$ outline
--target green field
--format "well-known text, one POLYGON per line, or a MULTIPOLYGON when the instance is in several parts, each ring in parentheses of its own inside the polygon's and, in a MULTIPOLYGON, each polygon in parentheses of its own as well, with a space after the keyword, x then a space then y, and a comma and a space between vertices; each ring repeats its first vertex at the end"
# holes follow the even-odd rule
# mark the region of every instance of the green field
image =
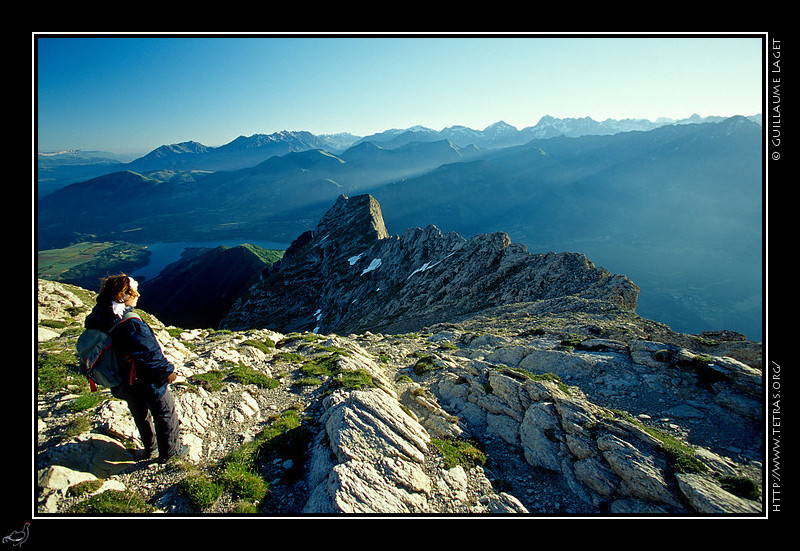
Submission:
POLYGON ((82 286, 87 285, 94 289, 99 277, 114 273, 128 271, 147 264, 150 253, 145 246, 123 242, 81 242, 65 248, 37 251, 37 276, 40 278, 71 283, 82 286))

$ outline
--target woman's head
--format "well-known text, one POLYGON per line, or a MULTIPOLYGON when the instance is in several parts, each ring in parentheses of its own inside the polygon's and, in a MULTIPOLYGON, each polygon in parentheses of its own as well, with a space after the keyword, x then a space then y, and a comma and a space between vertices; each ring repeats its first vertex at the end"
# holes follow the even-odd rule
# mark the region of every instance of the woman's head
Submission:
POLYGON ((138 288, 138 283, 132 278, 124 274, 118 274, 103 279, 99 293, 97 297, 97 303, 107 304, 114 302, 123 303, 130 306, 134 306, 139 297, 138 288))

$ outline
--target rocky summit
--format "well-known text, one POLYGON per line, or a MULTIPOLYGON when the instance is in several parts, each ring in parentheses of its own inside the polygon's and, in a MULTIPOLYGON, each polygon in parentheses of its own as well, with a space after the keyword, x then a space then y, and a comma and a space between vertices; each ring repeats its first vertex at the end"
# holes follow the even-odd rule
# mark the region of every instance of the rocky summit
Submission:
POLYGON ((38 280, 37 507, 39 514, 112 512, 199 515, 208 513, 313 516, 367 513, 390 515, 667 516, 762 516, 763 436, 762 344, 728 331, 686 335, 635 313, 637 287, 624 276, 611 275, 577 254, 531 254, 500 233, 466 239, 430 228, 389 236, 376 202, 369 196, 341 198, 313 231, 303 235, 233 308, 223 329, 184 329, 167 325, 143 311, 179 376, 173 385, 186 455, 164 465, 134 458, 139 442, 126 406, 103 390, 90 394, 84 379, 74 374, 74 346, 95 295, 80 287, 38 280))
POLYGON ((306 232, 291 245, 280 262, 242 297, 233 306, 221 325, 227 328, 269 327, 281 331, 306 331, 343 334, 371 331, 394 333, 419 330, 434 323, 458 320, 487 307, 572 295, 603 300, 627 310, 635 310, 639 289, 629 279, 593 265, 585 256, 575 253, 530 254, 524 245, 512 243, 507 234, 499 232, 466 239, 453 232, 444 234, 434 226, 410 229, 400 236, 390 236, 385 227, 380 207, 372 196, 363 195, 350 198, 342 195, 312 231, 306 232))

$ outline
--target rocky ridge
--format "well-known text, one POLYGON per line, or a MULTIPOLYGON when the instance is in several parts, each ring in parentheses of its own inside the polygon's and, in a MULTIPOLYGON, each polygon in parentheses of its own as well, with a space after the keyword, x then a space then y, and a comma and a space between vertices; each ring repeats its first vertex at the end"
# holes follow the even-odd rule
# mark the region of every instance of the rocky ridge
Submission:
POLYGON ((115 491, 137 495, 150 511, 172 514, 233 513, 245 510, 268 515, 323 515, 343 513, 419 514, 633 515, 759 514, 764 510, 758 492, 762 479, 762 346, 731 333, 684 335, 641 317, 604 296, 578 293, 500 305, 472 315, 464 313, 457 322, 433 323, 414 333, 369 332, 321 334, 260 329, 187 331, 165 326, 145 313, 180 376, 173 386, 181 421, 181 437, 189 454, 176 465, 134 460, 129 450, 136 446, 135 429, 123 403, 101 393, 103 400, 79 412, 74 404, 85 397, 78 379, 66 378, 63 385, 43 385, 45 357, 68 357, 93 300, 92 292, 43 280, 38 281, 39 379, 36 456, 39 479, 36 495, 38 513, 61 513, 115 491), (256 469, 269 488, 252 509, 242 509, 242 494, 226 485, 213 502, 198 505, 182 482, 200 474, 217 481, 227 456, 257 441, 287 412, 298 413, 303 431, 295 446, 262 447, 256 469), (450 462, 445 443, 470 443, 478 460, 450 462), (263 376, 259 378, 237 376, 237 369, 263 376), (86 494, 73 491, 96 480, 86 494), (217 386, 209 383, 215 373, 221 376, 217 386), (740 491, 748 484, 756 493, 740 491))
POLYGON ((409 229, 401 235, 390 236, 384 224, 380 206, 370 194, 349 197, 342 195, 320 221, 315 229, 300 236, 266 275, 232 306, 221 327, 232 329, 270 327, 279 331, 303 331, 344 334, 368 331, 390 333, 417 331, 434 323, 456 320, 488 307, 571 295, 605 300, 625 310, 635 310, 639 289, 630 279, 595 266, 583 255, 575 253, 531 254, 523 244, 512 243, 508 235, 502 232, 479 235, 467 239, 453 232, 443 234, 436 226, 409 229))

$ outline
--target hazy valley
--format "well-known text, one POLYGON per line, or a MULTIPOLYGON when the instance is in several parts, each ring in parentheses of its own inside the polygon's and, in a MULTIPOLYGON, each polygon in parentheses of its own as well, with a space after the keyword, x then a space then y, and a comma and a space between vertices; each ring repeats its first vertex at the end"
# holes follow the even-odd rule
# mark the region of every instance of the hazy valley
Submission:
MULTIPOLYGON (((421 128, 392 131, 365 138, 345 135, 317 137, 307 133, 287 133, 238 139, 218 149, 194 143, 166 146, 132 162, 113 165, 115 172, 67 186, 39 199, 37 237, 40 249, 60 248, 76 241, 116 240, 140 243, 229 239, 250 242, 257 239, 287 244, 314 225, 340 194, 371 193, 383 207, 386 225, 392 233, 433 224, 444 232, 454 231, 465 237, 502 230, 534 252, 579 252, 611 271, 631 277, 640 286, 639 313, 686 331, 733 329, 759 341, 762 330, 762 237, 761 126, 746 118, 664 124, 624 121, 559 120, 546 117, 537 126, 521 130, 499 123, 482 132, 456 127, 437 132, 421 128), (105 202, 120 193, 126 197, 124 210, 103 208, 105 202)), ((93 165, 100 173, 109 170, 107 165, 93 165)))

